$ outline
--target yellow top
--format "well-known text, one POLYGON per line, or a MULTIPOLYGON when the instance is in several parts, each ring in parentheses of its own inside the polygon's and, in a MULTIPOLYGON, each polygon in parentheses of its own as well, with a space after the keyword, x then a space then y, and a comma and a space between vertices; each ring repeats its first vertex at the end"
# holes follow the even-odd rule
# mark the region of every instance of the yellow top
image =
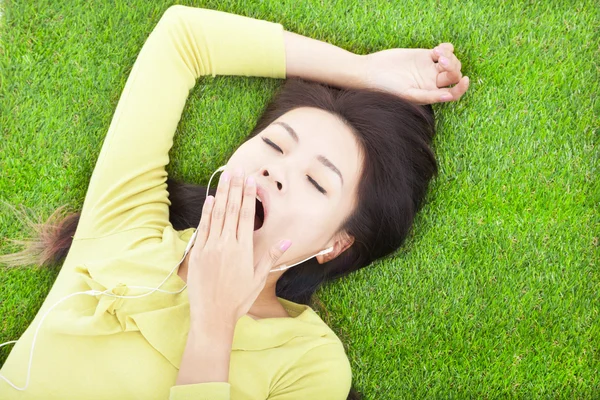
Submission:
MULTIPOLYGON (((169 221, 169 204, 165 169, 174 134, 189 92, 201 75, 241 75, 285 78, 285 53, 282 25, 216 11, 172 5, 165 13, 145 43, 133 67, 117 107, 92 176, 73 244, 59 275, 37 316, 15 345, 0 373, 20 388, 25 385, 33 336, 45 312, 61 299, 72 293, 95 289, 126 296, 149 292, 132 286, 156 287, 178 263, 194 228, 176 232, 169 221)), ((30 382, 26 391, 18 391, 0 378, 0 399, 209 399, 213 400, 238 399, 346 399, 351 384, 351 369, 342 344, 337 337, 310 307, 279 299, 291 317, 255 320, 247 316, 241 318, 236 326, 231 357, 229 383, 205 383, 174 386, 189 328, 189 303, 186 289, 179 294, 154 293, 138 299, 120 299, 104 295, 74 295, 52 309, 39 329, 32 360, 30 382)), ((179 290, 185 283, 174 271, 160 289, 171 292, 179 290)))

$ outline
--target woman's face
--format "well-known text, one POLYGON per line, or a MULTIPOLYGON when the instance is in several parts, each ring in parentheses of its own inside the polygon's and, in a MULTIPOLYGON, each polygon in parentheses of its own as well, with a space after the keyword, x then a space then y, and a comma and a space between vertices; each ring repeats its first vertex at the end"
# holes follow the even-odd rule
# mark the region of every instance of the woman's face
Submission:
POLYGON ((228 161, 227 167, 232 170, 237 167, 243 168, 245 174, 256 178, 258 194, 266 209, 266 216, 261 227, 254 231, 254 255, 256 260, 265 255, 269 249, 283 239, 290 239, 293 244, 277 263, 290 265, 334 245, 334 250, 323 258, 319 257, 319 261, 329 261, 351 245, 354 240, 344 235, 336 235, 343 220, 353 212, 356 203, 356 192, 362 166, 360 149, 350 128, 337 117, 328 112, 314 108, 302 107, 284 114, 265 129, 239 147, 228 161))

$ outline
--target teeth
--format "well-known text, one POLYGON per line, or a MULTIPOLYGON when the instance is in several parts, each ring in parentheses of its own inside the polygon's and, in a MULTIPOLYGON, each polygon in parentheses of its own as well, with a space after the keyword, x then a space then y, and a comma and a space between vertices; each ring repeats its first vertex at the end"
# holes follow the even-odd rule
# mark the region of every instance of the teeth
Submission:
POLYGON ((262 201, 259 196, 257 196, 257 200, 262 203, 262 201))

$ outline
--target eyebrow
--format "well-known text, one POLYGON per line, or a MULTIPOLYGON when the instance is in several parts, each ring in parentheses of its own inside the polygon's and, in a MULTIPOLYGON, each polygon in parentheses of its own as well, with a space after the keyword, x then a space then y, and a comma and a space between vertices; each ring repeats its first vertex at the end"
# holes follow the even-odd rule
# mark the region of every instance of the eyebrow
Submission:
MULTIPOLYGON (((344 181, 343 177, 341 173, 337 167, 326 157, 322 155, 318 155, 317 159, 324 165, 330 169, 338 175, 341 181, 343 186, 344 181)), ((298 143, 299 139, 297 134, 293 128, 286 123, 282 121, 278 121, 273 123, 273 125, 278 125, 283 127, 290 135, 295 142, 298 143)))

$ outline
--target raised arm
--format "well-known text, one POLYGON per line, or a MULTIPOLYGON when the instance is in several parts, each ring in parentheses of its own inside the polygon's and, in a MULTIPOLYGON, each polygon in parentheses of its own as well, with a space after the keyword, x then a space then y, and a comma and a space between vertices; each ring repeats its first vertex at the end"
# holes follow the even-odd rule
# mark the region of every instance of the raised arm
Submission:
MULTIPOLYGON (((409 64, 425 55, 428 68, 435 68, 437 80, 443 75, 432 50, 419 50, 419 57, 396 48, 391 57, 357 56, 332 45, 285 32, 281 25, 211 10, 172 5, 165 13, 141 50, 122 93, 91 179, 74 241, 108 236, 127 230, 139 229, 135 244, 142 244, 145 237, 154 239, 169 225, 168 212, 169 204, 165 167, 169 161, 168 153, 172 145, 175 131, 190 91, 201 75, 240 75, 279 78, 296 76, 344 87, 376 87, 406 95, 425 90, 419 82, 406 83, 402 77, 417 77, 411 70, 398 70, 390 59, 408 60, 409 64), (386 82, 386 74, 394 78, 386 82)), ((199 395, 214 399, 229 399, 228 374, 233 324, 212 327, 210 340, 205 326, 191 328, 179 373, 178 386, 172 387, 172 398, 185 398, 189 395, 199 395), (195 332, 206 333, 203 337, 194 337, 195 332), (205 363, 208 354, 212 363, 205 363)), ((303 378, 296 388, 300 393, 315 382, 303 378)), ((213 320, 216 325, 220 319, 217 315, 213 320)), ((121 243, 126 248, 133 243, 121 243)))
POLYGON ((469 78, 462 76, 460 62, 454 54, 454 46, 449 43, 443 43, 432 49, 389 49, 362 56, 350 52, 333 45, 286 31, 284 32, 286 55, 286 76, 303 78, 329 84, 333 86, 349 88, 370 88, 384 90, 405 98, 418 104, 429 104, 459 100, 469 87, 469 78))
MULTIPOLYGON (((211 10, 172 5, 164 14, 142 47, 123 90, 90 181, 73 245, 80 239, 94 239, 137 229, 138 245, 144 241, 144 237, 155 238, 169 225, 169 202, 166 182, 167 174, 165 168, 169 161, 169 154, 175 132, 190 91, 202 75, 239 75, 285 78, 285 57, 282 25, 211 10)), ((126 248, 131 243, 122 243, 126 248)))
POLYGON ((172 6, 167 10, 141 50, 125 86, 107 134, 88 188, 75 240, 102 237, 126 230, 141 228, 162 230, 168 223, 168 198, 165 166, 169 163, 168 153, 187 98, 197 79, 203 75, 240 75, 278 78, 297 77, 343 87, 384 89, 420 104, 457 100, 466 92, 469 81, 460 72, 461 64, 454 55, 452 44, 443 44, 434 49, 391 49, 364 56, 357 55, 330 44, 285 31, 281 25, 217 11, 181 6, 172 6))

